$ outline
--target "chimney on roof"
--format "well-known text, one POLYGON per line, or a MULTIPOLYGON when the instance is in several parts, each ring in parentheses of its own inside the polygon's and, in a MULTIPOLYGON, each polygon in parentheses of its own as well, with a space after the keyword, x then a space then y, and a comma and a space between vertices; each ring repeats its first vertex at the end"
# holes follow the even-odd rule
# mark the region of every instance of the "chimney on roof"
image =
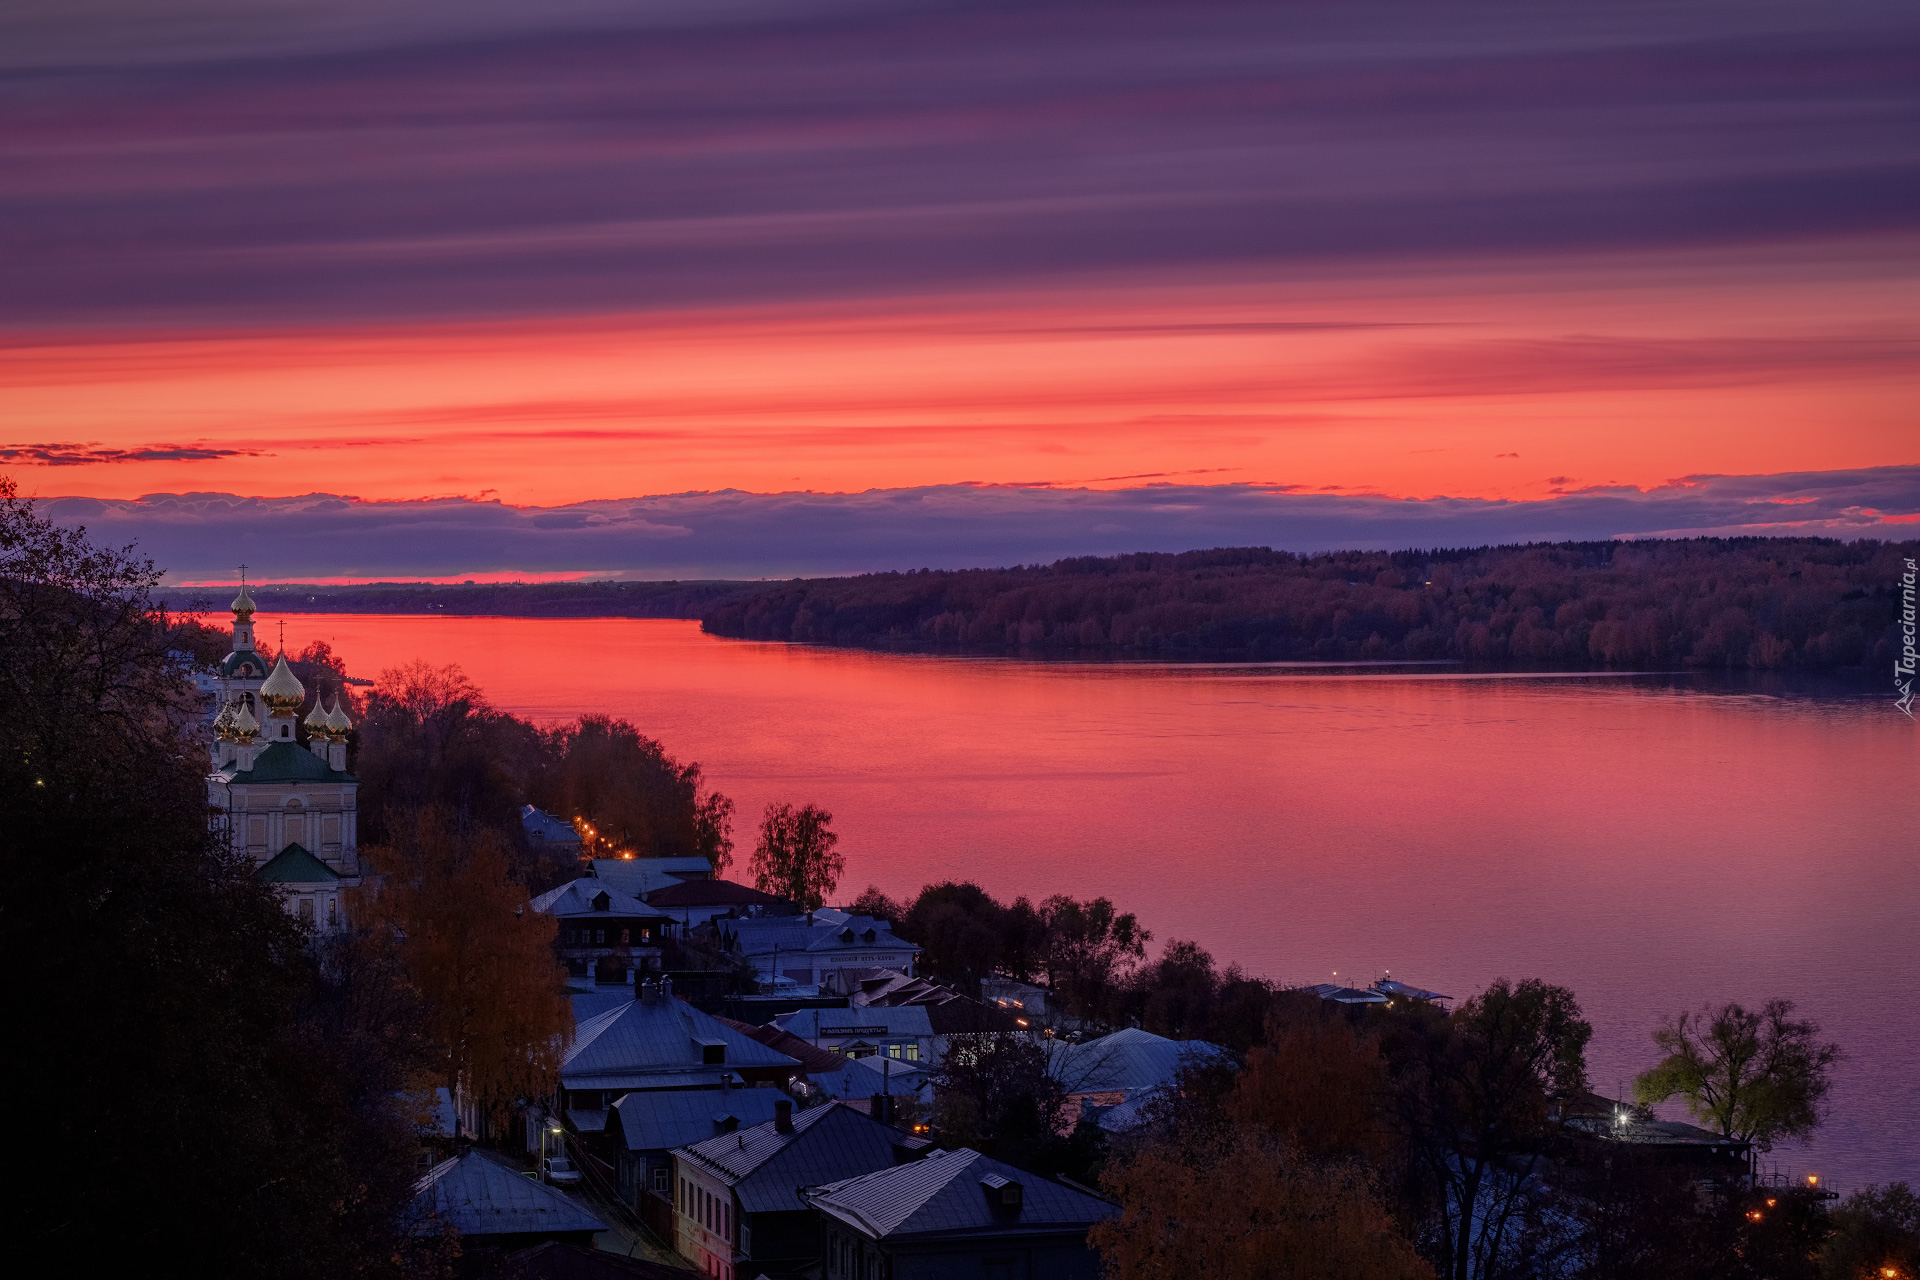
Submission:
POLYGON ((659 989, 657 985, 645 977, 644 971, 642 971, 636 982, 638 999, 645 1005, 653 1006, 659 1003, 659 989))
POLYGON ((792 1102, 787 1099, 777 1099, 774 1104, 775 1115, 774 1122, 776 1134, 790 1134, 794 1133, 792 1102))

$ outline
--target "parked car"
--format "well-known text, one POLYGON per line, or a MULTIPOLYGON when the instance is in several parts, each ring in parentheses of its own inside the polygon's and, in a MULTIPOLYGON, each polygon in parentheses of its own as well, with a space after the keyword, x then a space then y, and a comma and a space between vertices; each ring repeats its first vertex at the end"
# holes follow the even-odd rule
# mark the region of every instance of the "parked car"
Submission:
POLYGON ((581 1181, 581 1173, 568 1158, 560 1156, 550 1156, 545 1159, 545 1180, 551 1185, 564 1186, 576 1184, 581 1181))

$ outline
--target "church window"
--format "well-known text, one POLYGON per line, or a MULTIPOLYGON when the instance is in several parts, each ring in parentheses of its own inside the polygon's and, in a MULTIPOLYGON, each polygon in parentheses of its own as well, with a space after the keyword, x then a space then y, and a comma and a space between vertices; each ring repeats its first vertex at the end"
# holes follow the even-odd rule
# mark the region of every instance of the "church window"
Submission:
POLYGON ((338 904, 337 899, 333 898, 329 898, 327 904, 327 921, 330 928, 337 926, 338 916, 337 908, 338 904))
POLYGON ((313 898, 301 897, 298 902, 298 916, 302 923, 310 926, 314 923, 315 915, 313 898))

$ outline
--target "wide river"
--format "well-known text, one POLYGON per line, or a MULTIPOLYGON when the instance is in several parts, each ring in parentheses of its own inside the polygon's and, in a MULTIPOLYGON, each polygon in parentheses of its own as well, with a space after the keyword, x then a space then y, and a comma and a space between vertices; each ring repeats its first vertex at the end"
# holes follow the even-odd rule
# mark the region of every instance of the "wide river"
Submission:
POLYGON ((1064 663, 885 655, 708 638, 692 622, 288 615, 288 644, 326 638, 362 677, 415 658, 460 665, 502 709, 547 722, 598 710, 630 719, 738 802, 740 856, 767 801, 817 802, 832 811, 846 857, 845 898, 870 883, 901 896, 937 879, 971 879, 998 896, 1106 895, 1138 915, 1159 941, 1190 938, 1255 974, 1292 983, 1395 977, 1462 997, 1500 976, 1535 976, 1573 987, 1597 1030, 1588 1057, 1595 1087, 1611 1095, 1653 1059, 1649 1033, 1660 1015, 1711 1001, 1791 999, 1845 1049, 1826 1125, 1809 1148, 1775 1151, 1762 1166, 1846 1188, 1920 1173, 1920 734, 1881 692, 1780 695, 1668 677, 1475 677, 1434 670, 1064 663))

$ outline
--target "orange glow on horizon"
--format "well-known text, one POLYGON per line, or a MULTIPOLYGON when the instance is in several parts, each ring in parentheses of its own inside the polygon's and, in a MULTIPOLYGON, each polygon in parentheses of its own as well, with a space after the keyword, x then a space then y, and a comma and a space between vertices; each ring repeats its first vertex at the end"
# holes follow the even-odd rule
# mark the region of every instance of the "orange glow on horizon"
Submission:
POLYGON ((1914 461, 1907 410, 1920 386, 1920 334, 1911 332, 1912 271, 1891 270, 1888 253, 1808 264, 1701 255, 1665 263, 1447 274, 997 295, 898 303, 461 324, 49 339, 0 345, 0 389, 13 409, 6 443, 236 450, 213 459, 5 465, 31 497, 218 491, 267 496, 328 492, 382 500, 458 494, 532 505, 711 489, 851 491, 962 482, 1102 487, 1234 482, 1415 497, 1536 498, 1591 485, 1654 486, 1681 475, 1835 469, 1914 461))

